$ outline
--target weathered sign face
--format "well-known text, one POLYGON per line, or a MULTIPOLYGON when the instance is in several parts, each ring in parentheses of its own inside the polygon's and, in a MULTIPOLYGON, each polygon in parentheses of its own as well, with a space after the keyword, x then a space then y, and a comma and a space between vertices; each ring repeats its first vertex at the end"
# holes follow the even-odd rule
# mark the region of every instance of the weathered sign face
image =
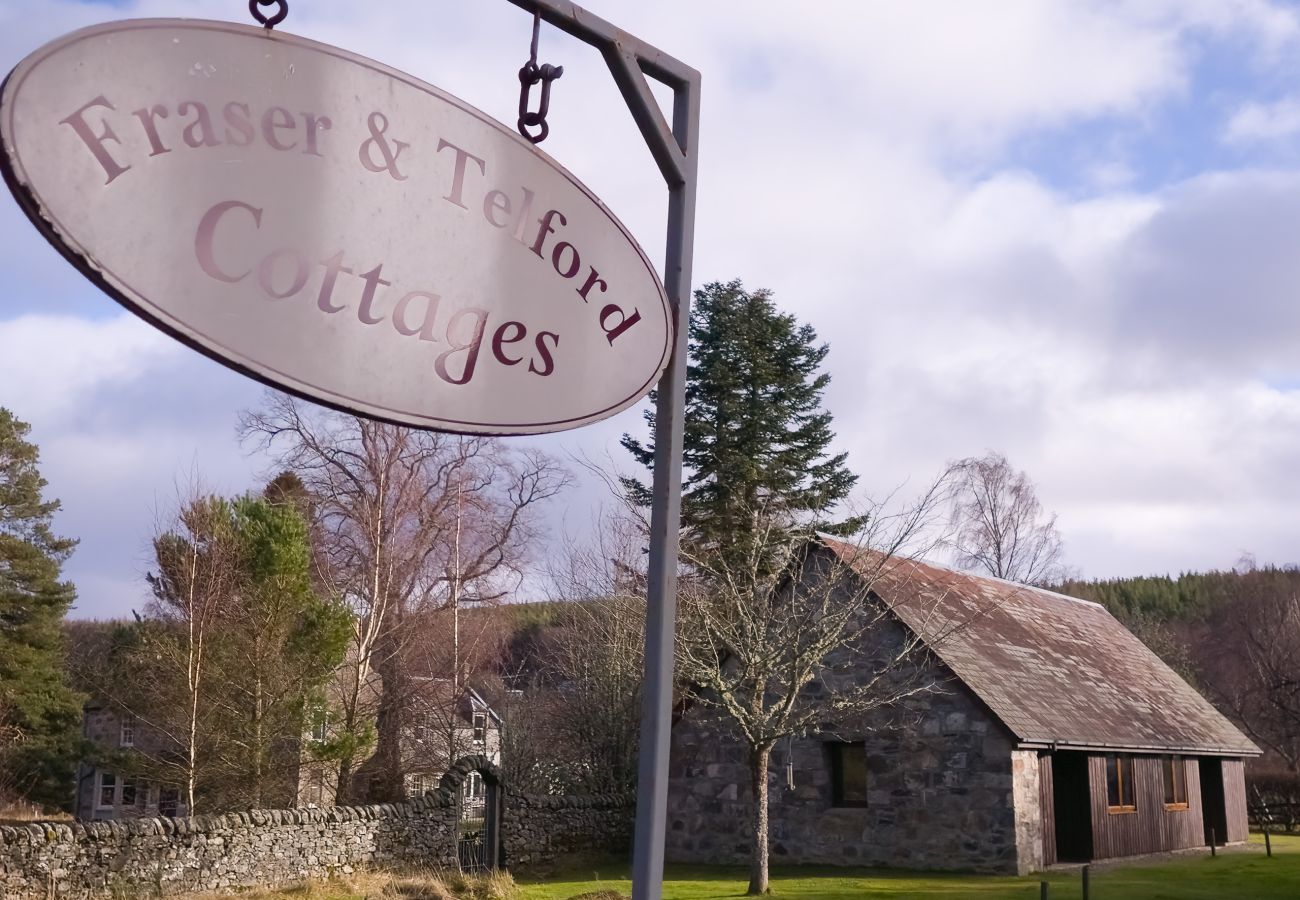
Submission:
POLYGON ((61 38, 26 58, 6 80, 0 110, 4 175, 29 216, 75 265, 120 302, 158 326, 234 368, 308 398, 368 416, 421 427, 494 434, 558 431, 605 418, 643 397, 667 363, 672 331, 670 307, 652 267, 623 226, 574 178, 512 131, 430 85, 344 51, 284 34, 234 24, 181 20, 134 20, 87 29, 61 38))

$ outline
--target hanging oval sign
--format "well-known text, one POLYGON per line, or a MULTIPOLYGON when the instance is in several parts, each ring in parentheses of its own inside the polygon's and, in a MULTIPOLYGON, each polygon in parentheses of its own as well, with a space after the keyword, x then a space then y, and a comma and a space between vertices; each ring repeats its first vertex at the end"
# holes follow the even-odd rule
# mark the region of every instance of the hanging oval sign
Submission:
POLYGON ((133 20, 92 27, 60 38, 23 60, 6 79, 0 109, 4 178, 33 222, 90 280, 145 319, 228 366, 300 396, 368 417, 433 429, 489 434, 541 433, 577 427, 612 415, 645 395, 667 363, 673 328, 670 306, 653 267, 626 229, 581 183, 542 152, 485 114, 417 79, 339 49, 275 31, 227 23, 184 20, 133 20))

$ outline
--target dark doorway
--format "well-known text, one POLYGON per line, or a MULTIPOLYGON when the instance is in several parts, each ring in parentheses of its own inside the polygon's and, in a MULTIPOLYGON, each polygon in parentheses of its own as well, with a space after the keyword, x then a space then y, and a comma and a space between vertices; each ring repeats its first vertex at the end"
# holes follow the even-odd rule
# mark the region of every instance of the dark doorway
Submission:
POLYGON ((1227 839, 1227 821, 1222 762, 1219 758, 1200 758, 1199 764, 1200 785, 1204 827, 1205 844, 1223 845, 1227 839))
POLYGON ((1077 752, 1055 752, 1052 759, 1053 801, 1053 817, 1055 821, 1057 860, 1061 862, 1085 862, 1091 860, 1093 854, 1091 816, 1091 795, 1089 787, 1088 759, 1086 754, 1077 752))

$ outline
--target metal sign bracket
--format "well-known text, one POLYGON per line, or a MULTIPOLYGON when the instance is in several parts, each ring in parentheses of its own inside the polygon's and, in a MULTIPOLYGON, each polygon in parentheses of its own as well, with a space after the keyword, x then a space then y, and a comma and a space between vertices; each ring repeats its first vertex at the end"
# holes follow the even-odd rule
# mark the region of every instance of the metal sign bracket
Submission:
POLYGON ((645 647, 645 665, 633 861, 633 900, 661 900, 671 720, 684 406, 697 178, 701 73, 567 0, 508 0, 516 6, 540 16, 545 22, 598 49, 601 53, 669 189, 664 285, 674 313, 675 325, 673 352, 657 388, 645 647), (647 82, 649 76, 673 90, 672 121, 669 125, 647 82))

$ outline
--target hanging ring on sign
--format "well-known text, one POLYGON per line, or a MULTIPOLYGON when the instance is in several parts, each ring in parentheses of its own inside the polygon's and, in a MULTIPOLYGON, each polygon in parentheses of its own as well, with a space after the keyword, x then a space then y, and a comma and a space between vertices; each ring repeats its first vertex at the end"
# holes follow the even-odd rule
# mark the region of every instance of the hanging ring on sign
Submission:
POLYGON ((249 0, 249 12, 256 21, 269 31, 286 18, 288 13, 288 0, 249 0), (277 10, 268 16, 262 12, 260 7, 278 6, 277 10))
POLYGON ((520 88, 519 115, 517 126, 519 133, 532 143, 537 145, 549 135, 549 126, 546 120, 549 109, 550 94, 552 82, 563 75, 563 67, 548 64, 538 65, 537 56, 540 27, 540 4, 535 10, 529 61, 519 71, 520 88), (537 111, 529 111, 531 87, 542 84, 537 111), (529 132, 533 127, 539 129, 535 135, 529 132))

